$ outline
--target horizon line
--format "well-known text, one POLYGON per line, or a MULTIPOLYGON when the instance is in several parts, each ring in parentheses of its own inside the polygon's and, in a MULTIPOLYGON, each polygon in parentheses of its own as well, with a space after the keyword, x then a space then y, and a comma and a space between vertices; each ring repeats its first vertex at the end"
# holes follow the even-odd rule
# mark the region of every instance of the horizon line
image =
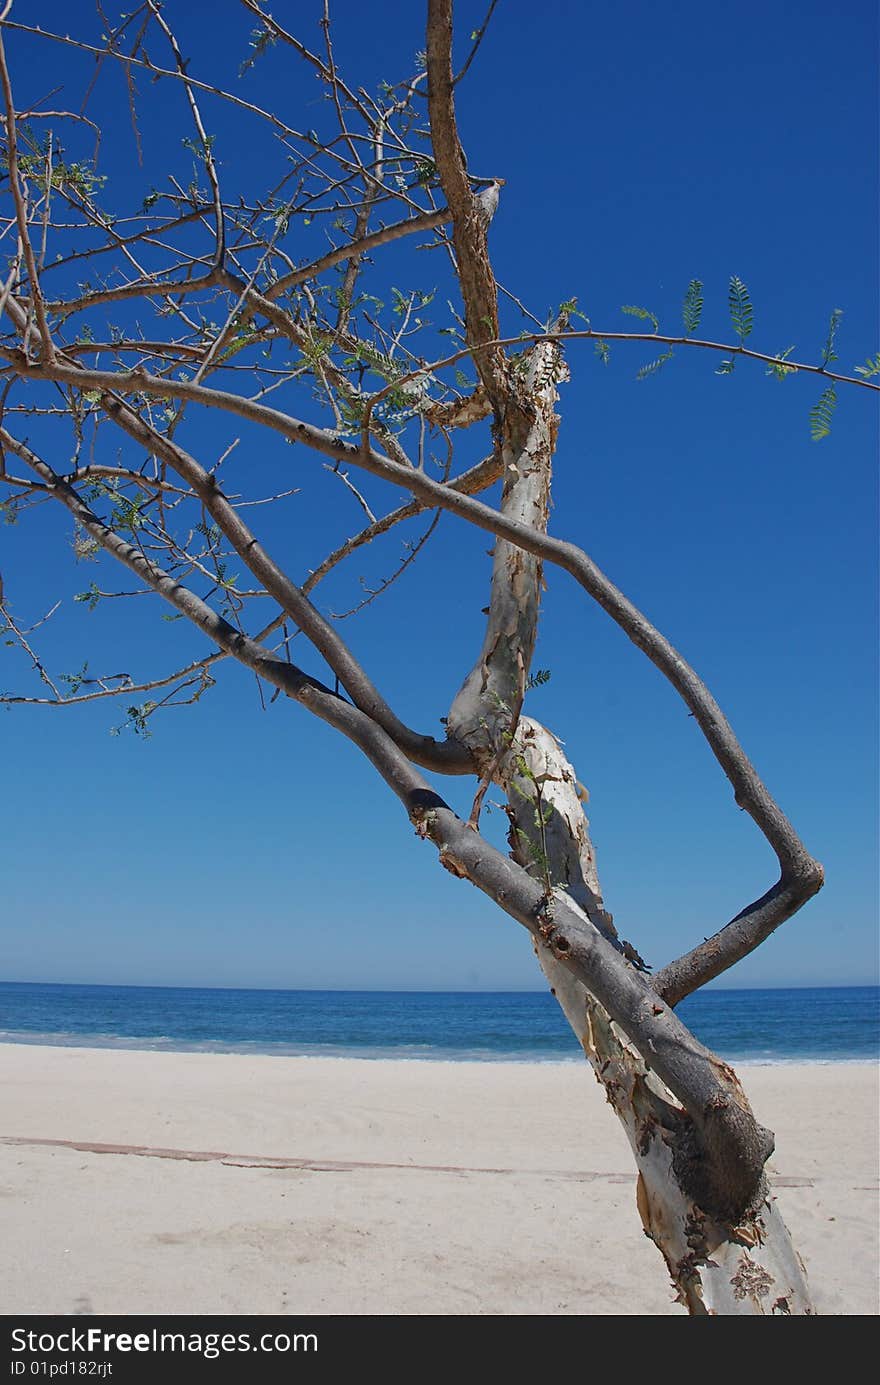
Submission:
MULTIPOLYGON (((161 982, 123 982, 0 980, 0 987, 27 986, 89 987, 108 989, 192 990, 244 993, 248 992, 286 994, 466 995, 551 995, 549 987, 485 988, 476 986, 426 989, 397 986, 339 987, 315 986, 279 986, 261 985, 237 986, 207 983, 161 982)), ((698 990, 723 991, 823 990, 854 989, 880 989, 880 980, 840 982, 832 984, 812 982, 741 984, 737 986, 709 983, 698 990)))

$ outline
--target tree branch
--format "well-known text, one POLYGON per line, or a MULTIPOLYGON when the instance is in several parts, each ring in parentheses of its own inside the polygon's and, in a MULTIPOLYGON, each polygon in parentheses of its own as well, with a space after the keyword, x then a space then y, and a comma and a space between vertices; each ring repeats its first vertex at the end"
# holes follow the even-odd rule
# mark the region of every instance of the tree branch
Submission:
POLYGON ((178 72, 184 85, 193 120, 202 150, 205 166, 212 191, 215 218, 216 236, 214 267, 219 270, 224 263, 226 244, 226 228, 219 182, 210 142, 205 130, 190 78, 187 72, 187 64, 184 60, 175 37, 154 0, 146 0, 148 10, 167 38, 172 50, 178 72))
POLYGON ((477 53, 485 35, 497 4, 499 0, 490 0, 489 8, 484 22, 476 32, 472 48, 465 62, 453 81, 453 86, 457 85, 466 75, 477 53))
POLYGON ((470 347, 476 350, 475 364, 497 415, 501 416, 510 400, 503 357, 491 343, 499 336, 497 290, 488 257, 485 222, 471 189, 456 122, 452 70, 452 0, 428 0, 427 42, 428 104, 434 158, 445 196, 453 218, 452 233, 458 265, 458 277, 465 305, 466 336, 470 347))
MULTIPOLYGON (((266 425, 295 442, 299 441, 335 459, 349 462, 409 490, 427 505, 447 509, 482 529, 566 570, 603 608, 676 689, 695 718, 717 760, 734 789, 735 802, 751 816, 777 855, 782 870, 779 885, 741 917, 736 928, 714 935, 713 976, 745 956, 820 888, 824 878, 822 868, 811 856, 759 778, 712 694, 674 647, 576 545, 541 534, 413 468, 401 464, 262 405, 225 392, 152 377, 140 372, 119 373, 82 370, 58 362, 25 367, 31 376, 63 380, 80 388, 133 389, 160 397, 187 397, 266 425)), ((708 965, 708 955, 700 948, 701 965, 708 965)), ((700 971, 691 972, 696 986, 700 971)))
MULTIPOLYGON (((216 479, 177 444, 155 431, 109 387, 102 391, 102 408, 123 430, 169 465, 191 487, 249 569, 321 653, 357 705, 386 729, 415 761, 453 773, 470 773, 472 765, 469 753, 450 739, 443 742, 414 732, 400 721, 333 629, 302 592, 273 561, 217 485, 216 479)), ((59 364, 57 376, 81 389, 87 375, 107 373, 88 371, 76 364, 59 364)), ((190 386, 197 396, 214 393, 199 386, 190 386)), ((135 372, 146 394, 148 376, 135 372)))
POLYGON ((818 366, 789 359, 781 362, 779 357, 755 351, 740 344, 736 345, 691 337, 674 336, 643 332, 608 332, 594 328, 566 330, 525 333, 512 337, 499 338, 476 349, 468 345, 445 357, 420 365, 374 394, 369 401, 373 407, 384 399, 389 392, 425 375, 435 373, 470 357, 476 358, 479 351, 495 348, 503 348, 548 342, 563 344, 570 341, 629 341, 666 344, 693 347, 750 359, 773 365, 783 365, 788 372, 820 375, 834 381, 854 385, 880 393, 880 385, 866 378, 846 375, 829 370, 826 366, 818 366))
POLYGON ((374 249, 408 235, 433 229, 452 220, 452 213, 445 207, 437 211, 425 212, 366 235, 348 245, 340 247, 309 263, 281 277, 266 290, 265 297, 271 303, 291 288, 315 278, 327 269, 345 261, 359 257, 374 249))
MULTIPOLYGON (((289 126, 274 114, 266 111, 255 104, 211 84, 198 80, 187 73, 187 79, 193 88, 213 95, 268 122, 283 136, 304 140, 306 136, 289 126)), ((32 25, 5 19, 3 27, 23 32, 81 50, 101 58, 108 55, 108 49, 104 48, 32 25)), ((181 73, 173 69, 162 68, 146 58, 142 59, 109 51, 110 55, 128 67, 132 66, 148 71, 155 77, 182 80, 181 73)))
MULTIPOLYGON (((15 209, 19 237, 29 278, 31 300, 39 332, 40 352, 45 359, 52 360, 54 356, 54 348, 50 332, 34 254, 30 238, 27 213, 20 182, 17 148, 17 132, 15 108, 2 35, 0 31, 0 77, 6 110, 6 133, 7 157, 10 183, 15 209)), ((27 350, 27 325, 25 329, 25 346, 27 350)))
MULTIPOLYGON (((307 594, 340 562, 352 553, 381 535, 397 524, 422 513, 428 507, 417 500, 398 508, 366 527, 337 548, 311 573, 303 584, 303 592, 307 594)), ((502 465, 500 456, 494 454, 459 476, 448 482, 449 488, 465 494, 476 494, 487 488, 499 479, 502 465)))

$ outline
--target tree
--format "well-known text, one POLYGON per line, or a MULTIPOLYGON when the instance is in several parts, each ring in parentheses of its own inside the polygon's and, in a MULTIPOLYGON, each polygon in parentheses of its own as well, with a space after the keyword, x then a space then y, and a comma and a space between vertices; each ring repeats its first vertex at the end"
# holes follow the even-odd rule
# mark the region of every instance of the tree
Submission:
MULTIPOLYGON (((324 96, 317 129, 289 126, 287 117, 197 73, 157 0, 148 0, 92 39, 45 37, 124 75, 135 147, 158 89, 188 122, 184 158, 192 171, 124 217, 109 214, 100 166, 82 150, 94 132, 87 110, 46 112, 34 92, 17 102, 5 53, 2 59, 11 253, 2 288, 5 517, 43 521, 47 507, 72 517, 76 559, 96 563, 95 578, 75 599, 91 609, 114 595, 99 580, 117 564, 209 640, 214 651, 141 678, 91 672, 91 659, 61 687, 5 593, 6 637, 26 654, 45 689, 4 699, 57 705, 123 697, 133 731, 145 733, 159 709, 198 701, 230 659, 256 674, 261 697, 287 697, 340 733, 366 757, 449 872, 473 884, 530 932, 541 967, 628 1136, 638 1168, 638 1211, 690 1313, 812 1313, 810 1294, 764 1172, 774 1137, 757 1123, 734 1071, 697 1041, 675 1013, 679 1001, 750 953, 821 888, 823 873, 765 787, 701 677, 574 541, 548 534, 559 393, 579 341, 605 360, 617 339, 661 345, 641 370, 648 376, 685 349, 717 353, 721 373, 755 359, 773 376, 822 375, 810 422, 817 441, 828 432, 841 383, 877 390, 873 357, 853 375, 834 370, 839 313, 833 313, 819 362, 753 351, 750 291, 737 276, 729 282, 731 341, 698 339, 704 286, 693 278, 684 296, 683 330, 664 334, 651 311, 631 304, 623 310, 644 330, 616 331, 592 323, 572 298, 518 332, 508 327, 491 261, 492 226, 504 180, 471 176, 456 117, 456 96, 485 39, 496 1, 454 65, 451 0, 427 0, 426 48, 404 79, 371 95, 338 68, 326 4, 315 51, 273 17, 261 0, 240 0, 253 28, 245 72, 278 48, 312 72, 324 96), (565 571, 612 619, 679 693, 736 796, 776 855, 780 878, 725 926, 653 974, 605 909, 577 775, 553 733, 523 711, 526 694, 547 678, 533 663, 544 574, 565 571), (406 724, 311 595, 345 558, 402 524, 422 523, 400 566, 362 598, 372 603, 427 545, 442 514, 491 535, 492 569, 482 650, 449 708, 443 740, 406 724), (263 518, 292 494, 286 446, 318 455, 368 520, 297 584, 279 554, 286 526, 263 518), (267 194, 228 188, 206 110, 221 106, 280 143, 285 167, 267 194), (445 288, 401 290, 391 258, 417 242, 431 246, 431 272, 445 288), (485 799, 492 785, 504 794, 511 854, 495 848, 484 830, 485 799), (470 814, 457 815, 434 786, 437 775, 471 778, 470 814), (375 515, 384 490, 362 475, 409 497, 375 515), (303 642, 324 662, 321 678, 304 669, 303 642), (227 481, 237 446, 250 462, 234 479, 227 481), (72 454, 62 451, 61 428, 72 434, 72 454), (500 486, 496 505, 479 497, 500 486)), ((10 37, 37 32, 6 5, 2 19, 10 37)), ((54 525, 41 538, 70 536, 54 525)))

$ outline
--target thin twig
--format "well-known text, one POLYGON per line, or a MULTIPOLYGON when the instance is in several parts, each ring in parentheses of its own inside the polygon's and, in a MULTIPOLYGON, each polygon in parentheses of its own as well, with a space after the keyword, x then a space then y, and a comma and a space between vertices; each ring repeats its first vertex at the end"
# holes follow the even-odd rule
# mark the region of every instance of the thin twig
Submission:
POLYGON ((454 87, 464 78, 474 59, 485 35, 497 4, 499 0, 491 0, 486 17, 482 25, 476 33, 473 45, 465 63, 453 80, 454 87))
MULTIPOLYGON (((42 358, 51 361, 54 357, 54 348, 49 328, 33 250, 29 234, 27 212, 20 182, 17 146, 17 130, 14 101, 2 35, 0 31, 0 76, 6 109, 6 153, 10 184, 13 196, 21 244, 30 283, 30 296, 40 334, 40 353, 42 358)), ((27 347, 27 331, 24 341, 27 347)))
POLYGON ((48 673, 39 657, 29 644, 24 633, 18 626, 11 615, 2 595, 2 588, 0 588, 0 612, 5 620, 8 629, 12 631, 22 648, 30 658, 35 669, 44 683, 50 687, 57 698, 61 697, 59 690, 48 673))

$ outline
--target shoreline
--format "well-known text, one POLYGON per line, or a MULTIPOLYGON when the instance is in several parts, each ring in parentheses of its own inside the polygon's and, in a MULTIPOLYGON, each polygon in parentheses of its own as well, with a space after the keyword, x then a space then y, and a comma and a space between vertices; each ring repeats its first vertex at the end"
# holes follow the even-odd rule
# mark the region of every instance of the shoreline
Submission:
MULTIPOLYGON (((0 1030, 0 1047, 63 1049, 92 1052, 148 1053, 158 1055, 199 1055, 211 1057, 234 1057, 356 1062, 445 1063, 449 1064, 566 1066, 583 1064, 585 1060, 579 1051, 566 1056, 554 1055, 495 1053, 470 1050, 435 1050, 431 1053, 411 1053, 389 1047, 361 1048, 348 1047, 333 1051, 331 1045, 315 1045, 315 1051, 305 1051, 302 1046, 248 1047, 236 1045, 234 1041, 204 1040, 185 1047, 171 1040, 163 1047, 157 1039, 140 1041, 134 1036, 119 1036, 104 1042, 95 1042, 97 1036, 85 1035, 73 1039, 37 1036, 20 1031, 21 1037, 0 1030)), ((725 1053, 716 1055, 737 1069, 788 1066, 806 1066, 861 1065, 880 1068, 880 1053, 874 1056, 852 1055, 824 1057, 798 1055, 765 1057, 752 1055, 741 1058, 725 1053)))
MULTIPOLYGON (((635 1170, 625 1137, 586 1063, 289 1057, 0 1043, 0 1174, 5 1230, 0 1256, 6 1313, 323 1313, 395 1315, 679 1315, 659 1253, 644 1237, 635 1204, 635 1170)), ((807 1268, 820 1314, 877 1315, 880 1274, 876 1227, 878 1108, 877 1062, 738 1064, 757 1118, 776 1132, 777 1147, 769 1166, 773 1190, 807 1268)))

